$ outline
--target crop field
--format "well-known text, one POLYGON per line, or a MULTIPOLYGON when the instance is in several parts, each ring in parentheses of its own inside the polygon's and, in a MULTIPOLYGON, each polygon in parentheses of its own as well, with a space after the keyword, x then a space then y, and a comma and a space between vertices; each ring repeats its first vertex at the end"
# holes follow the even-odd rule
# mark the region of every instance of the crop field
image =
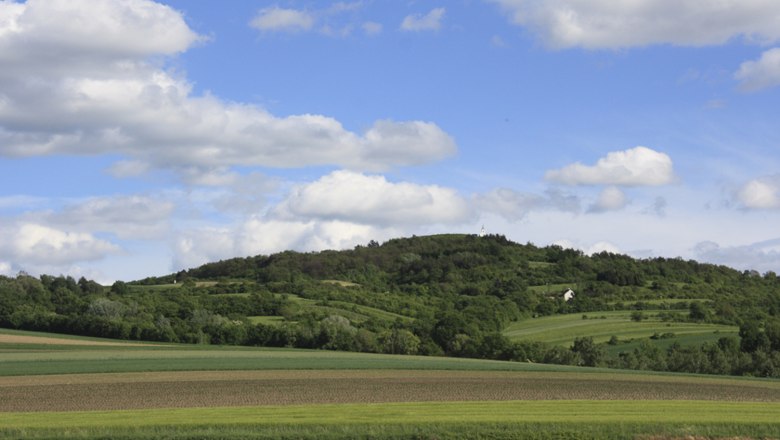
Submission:
MULTIPOLYGON (((675 337, 684 336, 688 338, 681 341, 689 343, 699 343, 709 340, 716 340, 721 337, 738 335, 738 327, 712 324, 665 322, 653 317, 653 312, 646 311, 645 316, 649 318, 639 322, 632 321, 628 311, 608 311, 606 312, 591 312, 584 314, 587 319, 583 318, 583 314, 558 315, 524 320, 512 324, 504 330, 504 334, 511 339, 539 341, 562 346, 570 346, 576 337, 591 336, 596 343, 607 342, 613 335, 622 341, 647 338, 655 334, 674 333, 675 337)), ((670 338, 666 341, 675 341, 675 338, 670 338)))
POLYGON ((93 344, 110 341, 23 332, 2 331, 0 343, 0 438, 247 438, 634 438, 638 435, 675 438, 698 434, 712 438, 780 438, 780 381, 772 380, 623 371, 466 359, 381 355, 303 350, 176 345, 142 346, 93 344), (9 336, 25 336, 25 343, 14 342, 9 336), (62 341, 83 341, 86 345, 66 344, 62 341))

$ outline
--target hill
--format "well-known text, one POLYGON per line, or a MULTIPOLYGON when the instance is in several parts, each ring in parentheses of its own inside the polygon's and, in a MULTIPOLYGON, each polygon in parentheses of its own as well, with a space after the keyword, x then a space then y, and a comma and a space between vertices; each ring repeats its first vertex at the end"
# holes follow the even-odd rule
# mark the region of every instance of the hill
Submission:
POLYGON ((588 256, 577 250, 514 243, 498 235, 482 237, 452 234, 387 240, 383 245, 375 242, 349 250, 310 253, 286 252, 220 261, 161 277, 152 277, 105 288, 87 280, 53 276, 0 278, 0 326, 137 340, 311 348, 401 354, 436 355, 704 373, 780 376, 780 278, 774 273, 741 272, 722 266, 667 258, 638 259, 606 252, 588 256), (577 330, 552 338, 545 332, 551 324, 578 321, 577 330), (577 295, 567 302, 560 294, 570 287, 577 295))

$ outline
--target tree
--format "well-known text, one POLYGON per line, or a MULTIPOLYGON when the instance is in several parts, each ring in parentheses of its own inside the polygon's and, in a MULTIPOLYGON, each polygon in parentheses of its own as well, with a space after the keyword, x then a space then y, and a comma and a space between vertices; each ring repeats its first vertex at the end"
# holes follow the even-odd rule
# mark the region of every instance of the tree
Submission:
POLYGON ((111 287, 111 292, 118 295, 125 295, 129 293, 129 287, 125 282, 117 280, 111 287))
POLYGON ((379 345, 384 353, 395 354, 415 354, 418 352, 420 345, 420 339, 408 330, 395 328, 394 329, 385 331, 379 335, 378 341, 379 345))
POLYGON ((577 337, 574 341, 571 351, 577 354, 579 359, 578 365, 593 367, 599 365, 605 356, 605 351, 603 346, 594 343, 593 337, 577 337))

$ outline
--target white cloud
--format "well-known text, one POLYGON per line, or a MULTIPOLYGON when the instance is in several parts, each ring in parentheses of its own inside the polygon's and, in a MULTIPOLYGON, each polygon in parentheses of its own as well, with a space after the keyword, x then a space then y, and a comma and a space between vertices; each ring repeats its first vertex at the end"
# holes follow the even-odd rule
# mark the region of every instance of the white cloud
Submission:
POLYGON ((277 32, 281 31, 288 32, 293 32, 311 29, 315 22, 314 18, 309 12, 292 9, 287 9, 276 7, 265 8, 260 10, 250 23, 252 27, 262 31, 272 31, 277 32))
POLYGON ((551 245, 556 245, 566 249, 580 250, 587 255, 591 255, 603 252, 607 252, 615 254, 621 254, 620 249, 615 245, 607 241, 600 241, 590 245, 580 246, 575 244, 571 241, 566 239, 559 239, 552 242, 551 245))
POLYGON ((15 265, 23 269, 28 266, 53 265, 65 265, 80 261, 94 261, 119 252, 120 248, 114 244, 96 237, 89 233, 62 230, 35 223, 19 223, 5 224, 0 232, 0 259, 11 262, 15 265))
POLYGON ((108 0, 29 0, 25 3, 5 2, 0 3, 0 57, 5 69, 15 70, 20 62, 29 67, 36 64, 54 65, 68 61, 72 68, 116 58, 133 58, 151 55, 170 55, 184 51, 195 42, 203 39, 188 27, 178 12, 167 6, 146 0, 130 0, 119 2, 108 0))
POLYGON ((669 44, 685 46, 701 46, 723 44, 732 39, 740 37, 751 42, 765 44, 780 40, 780 3, 772 0, 726 0, 712 1, 690 0, 636 0, 628 1, 596 0, 559 0, 539 1, 517 0, 490 0, 501 6, 509 15, 513 23, 528 28, 549 47, 558 49, 576 47, 591 49, 613 49, 661 44, 669 44))
POLYGON ((307 219, 314 218, 326 220, 337 220, 363 224, 400 225, 446 223, 460 223, 474 215, 466 200, 451 189, 433 185, 426 186, 403 182, 399 183, 388 182, 383 176, 362 174, 349 171, 336 171, 312 183, 296 187, 276 211, 278 215, 307 219))
POLYGON ((728 246, 724 247, 717 243, 710 241, 701 242, 695 245, 693 251, 697 259, 717 264, 721 264, 741 270, 776 271, 780 270, 780 239, 774 239, 746 245, 728 246))
POLYGON ((90 233, 97 232, 105 232, 112 233, 123 239, 152 239, 162 237, 169 229, 168 222, 174 210, 175 206, 173 202, 145 196, 128 195, 112 197, 95 197, 80 202, 67 205, 59 211, 48 214, 35 213, 32 215, 42 222, 66 229, 90 233))
POLYGON ((623 208, 627 205, 628 200, 624 192, 619 188, 614 186, 610 186, 603 189, 595 203, 589 208, 589 212, 593 212, 597 213, 618 210, 623 208))
POLYGON ((734 75, 735 79, 740 82, 739 86, 742 91, 752 92, 773 87, 780 85, 780 48, 774 48, 764 52, 758 60, 754 61, 747 61, 741 64, 740 68, 734 75))
POLYGON ((406 31, 431 31, 429 30, 438 31, 441 27, 441 23, 446 11, 442 6, 441 8, 436 8, 425 14, 412 14, 405 17, 401 24, 400 29, 406 31))
POLYGON ((589 255, 598 254, 596 253, 606 252, 614 254, 621 254, 620 249, 612 243, 605 241, 600 241, 588 247, 584 252, 589 255))
POLYGON ((780 175, 770 176, 752 180, 743 185, 737 192, 737 201, 744 207, 750 209, 776 209, 780 208, 780 175))
POLYGON ((375 170, 432 162, 448 156, 457 151, 453 139, 432 122, 379 120, 361 135, 345 129, 339 121, 324 115, 307 114, 277 117, 257 106, 223 101, 211 95, 194 96, 191 84, 184 78, 147 61, 150 56, 165 56, 185 50, 201 38, 188 28, 178 12, 146 0, 135 0, 124 3, 77 1, 33 1, 28 4, 0 3, 0 54, 0 155, 14 157, 63 154, 86 155, 115 154, 126 156, 108 171, 117 176, 134 176, 154 168, 172 169, 185 179, 198 184, 224 184, 232 182, 230 166, 296 167, 333 165, 355 169, 375 170), (60 30, 60 34, 32 31, 44 27, 60 30), (74 27, 78 21, 94 24, 74 27))
POLYGON ((325 249, 346 249, 375 240, 381 241, 399 235, 394 228, 384 228, 335 220, 331 221, 309 220, 279 220, 255 217, 233 227, 227 228, 203 228, 185 232, 177 239, 174 249, 173 269, 178 270, 193 267, 212 261, 239 256, 246 256, 262 254, 266 255, 292 249, 300 251, 317 251, 325 249))
POLYGON ((608 153, 606 157, 599 159, 595 166, 587 166, 580 163, 572 164, 558 170, 550 170, 545 173, 545 179, 552 181, 569 185, 601 185, 634 186, 654 186, 672 183, 675 179, 672 160, 668 155, 642 146, 638 146, 632 149, 608 153))
POLYGON ((12 276, 13 274, 13 270, 9 262, 0 261, 0 275, 8 276, 12 276))
POLYGON ((575 213, 580 212, 580 202, 577 197, 554 190, 549 190, 543 195, 520 192, 506 188, 498 188, 483 194, 475 195, 475 206, 482 211, 495 213, 511 221, 517 221, 522 219, 531 211, 547 209, 575 213))

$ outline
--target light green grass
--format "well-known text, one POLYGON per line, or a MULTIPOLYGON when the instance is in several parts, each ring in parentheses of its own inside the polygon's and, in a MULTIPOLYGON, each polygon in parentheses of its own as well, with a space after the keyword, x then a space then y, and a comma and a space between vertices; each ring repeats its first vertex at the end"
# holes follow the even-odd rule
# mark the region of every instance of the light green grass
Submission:
POLYGON ((281 316, 249 316, 248 319, 252 324, 260 324, 272 326, 276 326, 281 324, 285 322, 285 318, 281 316))
POLYGON ((346 281, 336 280, 322 280, 321 282, 324 284, 336 285, 342 287, 358 287, 361 285, 356 283, 346 281))
MULTIPOLYGON (((638 433, 680 432, 693 434, 716 432, 773 436, 780 434, 780 403, 744 403, 700 401, 562 401, 448 402, 358 404, 166 409, 114 411, 65 412, 35 413, 0 413, 0 434, 11 436, 20 434, 32 438, 60 432, 60 437, 67 437, 69 433, 83 438, 98 437, 102 432, 118 438, 122 432, 150 432, 160 436, 165 432, 183 434, 189 430, 220 429, 223 439, 234 427, 243 427, 246 432, 292 427, 302 434, 314 430, 327 434, 321 437, 337 438, 339 432, 361 433, 372 432, 368 427, 378 423, 393 433, 399 427, 414 427, 417 432, 452 432, 446 438, 462 437, 458 433, 466 431, 484 432, 502 426, 507 433, 533 427, 533 432, 510 438, 542 438, 537 433, 568 431, 590 433, 587 438, 619 438, 631 438, 638 433)), ((412 438, 416 437, 387 437, 378 435, 382 438, 412 438)))
MULTIPOLYGON (((607 342, 613 334, 621 340, 647 338, 654 334, 673 333, 678 336, 705 335, 709 337, 715 334, 717 337, 738 335, 738 327, 715 324, 684 323, 674 322, 663 322, 657 319, 647 319, 641 322, 635 322, 630 319, 631 311, 611 311, 609 312, 591 312, 584 314, 589 318, 597 319, 582 319, 582 314, 557 315, 530 319, 513 323, 504 330, 504 334, 512 340, 526 340, 539 341, 561 346, 570 346, 576 337, 593 337, 595 342, 607 342), (603 315, 607 319, 600 319, 603 315)), ((645 316, 652 316, 651 312, 645 312, 645 316)))
POLYGON ((666 350, 674 344, 678 344, 683 347, 690 346, 699 346, 705 343, 716 343, 722 337, 738 337, 738 333, 726 333, 714 332, 712 333, 677 335, 672 338, 654 339, 642 338, 630 340, 619 340, 619 343, 615 345, 605 345, 606 352, 611 355, 616 355, 622 352, 632 352, 634 349, 639 348, 643 341, 649 340, 656 346, 662 350, 666 350))

